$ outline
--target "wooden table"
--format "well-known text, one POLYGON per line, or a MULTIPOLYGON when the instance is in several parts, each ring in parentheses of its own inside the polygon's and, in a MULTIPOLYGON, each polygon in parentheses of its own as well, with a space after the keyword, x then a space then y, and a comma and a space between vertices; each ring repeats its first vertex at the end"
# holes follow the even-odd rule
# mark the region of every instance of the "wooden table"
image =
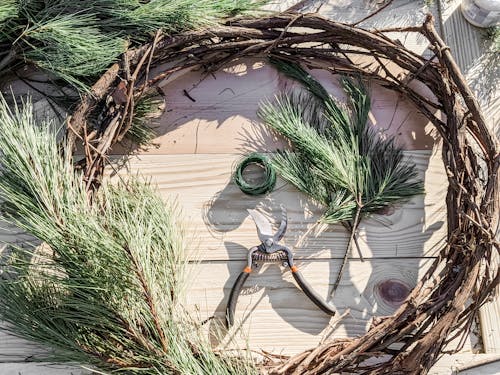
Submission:
MULTIPOLYGON (((268 132, 255 116, 259 103, 292 84, 262 61, 250 59, 234 63, 213 75, 207 76, 198 71, 174 76, 160 85, 166 99, 167 109, 158 126, 158 149, 136 150, 131 158, 124 156, 126 150, 115 150, 114 161, 122 167, 117 174, 122 176, 138 172, 158 185, 160 193, 167 199, 176 198, 185 212, 182 220, 190 240, 193 262, 190 272, 194 275, 185 303, 200 321, 214 317, 206 327, 215 344, 227 348, 244 345, 277 353, 292 354, 316 345, 329 337, 352 337, 365 333, 373 316, 391 315, 430 264, 444 243, 446 232, 445 200, 447 183, 440 155, 440 140, 433 134, 431 125, 409 104, 390 91, 375 86, 371 86, 372 108, 370 122, 382 133, 396 135, 405 149, 406 157, 417 165, 419 175, 425 182, 426 193, 384 215, 378 215, 361 222, 359 240, 365 261, 361 261, 355 251, 351 256, 338 291, 331 302, 340 313, 331 319, 315 307, 295 285, 290 273, 275 265, 265 267, 250 277, 237 304, 236 321, 241 329, 220 339, 215 338, 216 322, 223 320, 229 290, 245 262, 248 248, 259 243, 254 225, 245 209, 258 208, 272 216, 279 213, 279 205, 284 204, 288 209, 289 229, 284 241, 294 248, 295 257, 306 278, 323 297, 327 298, 338 271, 348 237, 342 226, 315 226, 322 209, 280 179, 273 193, 263 197, 247 197, 231 182, 231 172, 241 155, 251 151, 271 152, 286 145, 268 132)), ((437 0, 430 9, 441 22, 440 31, 478 92, 492 124, 498 124, 500 98, 493 87, 490 95, 483 75, 476 75, 482 50, 479 32, 464 21, 457 7, 457 1, 438 6, 437 0)), ((475 354, 479 348, 475 331, 461 353, 443 358, 431 373, 447 374, 462 364, 494 358, 500 354, 497 322, 499 308, 496 300, 481 311, 481 326, 484 354, 475 354)), ((56 370, 23 363, 37 349, 0 332, 0 374, 67 374, 69 369, 56 370)), ((362 26, 421 24, 426 10, 422 2, 399 0, 362 26)), ((355 21, 370 13, 365 1, 337 1, 325 2, 319 13, 341 21, 355 21)), ((406 35, 394 35, 415 52, 426 54, 424 41, 406 35)), ((334 95, 341 95, 337 82, 326 73, 313 72, 334 95)), ((2 237, 10 241, 20 233, 15 232, 2 237)), ((288 7, 293 2, 284 2, 281 7, 288 7)))

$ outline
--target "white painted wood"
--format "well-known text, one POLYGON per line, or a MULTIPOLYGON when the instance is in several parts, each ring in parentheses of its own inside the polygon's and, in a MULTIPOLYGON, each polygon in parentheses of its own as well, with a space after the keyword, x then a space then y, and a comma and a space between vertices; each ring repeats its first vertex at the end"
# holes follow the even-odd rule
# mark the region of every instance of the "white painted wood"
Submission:
POLYGON ((459 367, 458 374, 465 375, 496 375, 500 374, 500 359, 483 364, 479 364, 473 367, 467 367, 467 369, 461 370, 459 367))
MULTIPOLYGON (((496 293, 493 297, 492 300, 483 305, 479 310, 481 334, 483 346, 485 353, 491 353, 500 354, 500 326, 499 322, 500 318, 500 299, 498 298, 500 290, 498 286, 496 293)), ((499 262, 499 255, 497 253, 492 262, 490 270, 498 272, 499 262)))
MULTIPOLYGON (((36 345, 29 341, 18 338, 8 333, 6 329, 9 326, 4 322, 0 321, 0 364, 4 362, 23 362, 32 360, 36 355, 44 353, 44 349, 36 345)), ((1 371, 0 375, 2 375, 1 371)))
POLYGON ((451 355, 447 354, 440 358, 433 368, 430 370, 429 375, 453 375, 458 374, 465 375, 498 375, 500 372, 498 369, 498 361, 500 358, 497 354, 483 354, 461 353, 451 355))

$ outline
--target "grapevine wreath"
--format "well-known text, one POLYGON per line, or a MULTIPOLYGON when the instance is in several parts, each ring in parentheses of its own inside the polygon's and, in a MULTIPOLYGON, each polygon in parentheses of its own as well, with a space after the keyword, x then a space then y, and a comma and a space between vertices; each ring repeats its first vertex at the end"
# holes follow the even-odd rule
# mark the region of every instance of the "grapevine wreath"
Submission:
MULTIPOLYGON (((449 184, 446 200, 448 227, 447 240, 435 261, 403 303, 392 316, 376 318, 365 335, 355 338, 330 340, 292 357, 271 356, 259 366, 261 372, 272 374, 321 374, 341 372, 380 374, 422 374, 427 372, 444 352, 446 345, 458 337, 465 339, 480 307, 490 298, 500 280, 498 269, 491 260, 500 247, 495 235, 498 222, 498 172, 500 161, 498 140, 489 131, 477 102, 447 47, 434 28, 432 15, 428 15, 422 25, 370 31, 351 25, 331 21, 314 14, 285 13, 258 18, 236 18, 218 26, 172 35, 156 34, 151 42, 127 51, 120 60, 107 70, 82 99, 68 121, 68 137, 71 150, 83 142, 85 157, 75 166, 83 172, 89 194, 98 191, 109 151, 131 130, 136 105, 143 96, 150 95, 160 81, 179 71, 200 68, 208 73, 216 71, 232 61, 244 57, 270 58, 297 64, 310 69, 322 69, 337 74, 356 76, 394 91, 408 100, 432 123, 442 139, 442 156, 449 184), (433 56, 427 60, 386 36, 387 32, 408 32, 420 34, 426 38, 433 56)), ((109 362, 119 369, 120 363, 109 362)))

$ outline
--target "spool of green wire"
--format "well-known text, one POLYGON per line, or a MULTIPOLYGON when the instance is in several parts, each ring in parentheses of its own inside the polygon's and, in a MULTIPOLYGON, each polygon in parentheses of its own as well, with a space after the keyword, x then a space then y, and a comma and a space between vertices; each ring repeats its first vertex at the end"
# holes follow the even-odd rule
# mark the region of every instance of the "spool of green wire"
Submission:
POLYGON ((240 189, 244 193, 252 196, 265 194, 273 189, 276 183, 276 173, 268 157, 259 153, 251 153, 242 159, 239 163, 234 173, 233 178, 235 183, 240 189), (246 168, 251 165, 257 165, 261 167, 263 171, 263 181, 259 183, 253 184, 249 183, 244 177, 243 174, 246 168))

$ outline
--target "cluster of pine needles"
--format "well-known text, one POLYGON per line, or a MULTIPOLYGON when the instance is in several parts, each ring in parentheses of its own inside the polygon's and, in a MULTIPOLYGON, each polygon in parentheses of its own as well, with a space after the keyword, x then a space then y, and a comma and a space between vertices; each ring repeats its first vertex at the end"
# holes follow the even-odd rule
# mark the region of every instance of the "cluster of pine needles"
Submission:
POLYGON ((178 220, 179 212, 174 203, 164 202, 152 187, 135 179, 105 185, 90 198, 80 175, 74 171, 70 155, 57 139, 59 125, 52 122, 36 123, 30 103, 10 109, 0 95, 0 198, 2 202, 2 220, 15 225, 37 239, 23 246, 10 245, 8 261, 0 266, 0 320, 9 322, 11 333, 51 349, 35 358, 40 361, 81 363, 100 373, 121 372, 130 374, 252 374, 256 372, 250 359, 230 357, 222 353, 215 353, 199 326, 183 308, 188 263, 183 232, 178 220))
POLYGON ((129 47, 150 39, 152 34, 161 29, 166 33, 173 33, 215 24, 218 20, 239 14, 255 11, 263 4, 264 0, 77 0, 2 0, 0 6, 0 75, 29 64, 41 68, 81 91, 85 91, 94 80, 129 47))
POLYGON ((290 141, 294 150, 281 152, 272 161, 279 175, 326 208, 321 220, 328 224, 342 223, 351 234, 342 265, 332 292, 337 289, 352 243, 356 241, 356 232, 362 219, 423 192, 422 182, 417 180, 417 172, 415 166, 405 161, 402 149, 398 147, 393 137, 377 134, 376 130, 368 124, 371 101, 363 82, 358 78, 343 77, 341 83, 347 98, 347 103, 341 103, 333 98, 320 83, 298 64, 275 59, 273 63, 283 74, 301 84, 305 90, 288 92, 278 95, 275 101, 266 103, 259 109, 259 115, 267 125, 290 141))

